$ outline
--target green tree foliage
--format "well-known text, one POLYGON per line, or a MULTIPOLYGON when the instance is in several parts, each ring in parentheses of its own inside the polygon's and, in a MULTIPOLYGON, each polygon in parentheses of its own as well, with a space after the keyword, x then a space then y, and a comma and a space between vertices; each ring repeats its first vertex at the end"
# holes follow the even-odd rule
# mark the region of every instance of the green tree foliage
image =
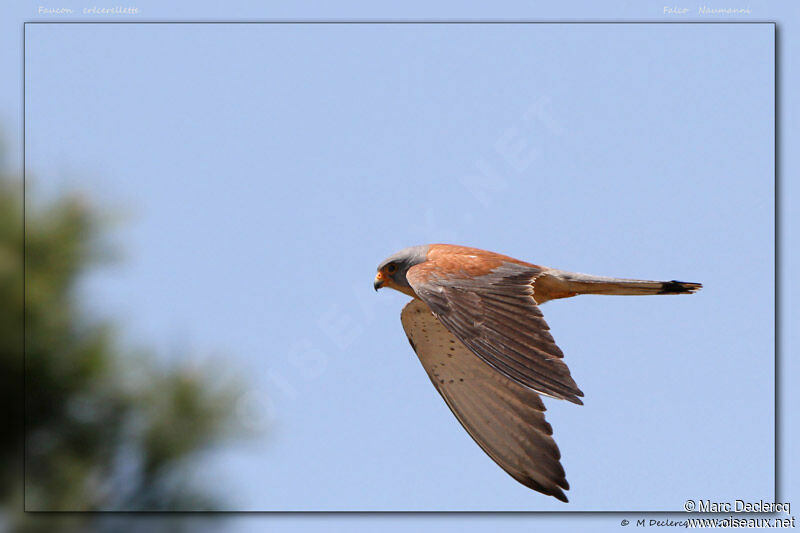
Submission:
MULTIPOLYGON (((114 324, 94 317, 82 306, 79 290, 83 275, 107 257, 103 241, 106 224, 91 205, 77 196, 60 197, 39 205, 28 202, 23 233, 22 197, 19 180, 0 175, 0 328, 0 383, 12 412, 2 444, 3 464, 0 486, 6 524, 16 530, 52 529, 52 525, 37 526, 37 519, 17 513, 25 499, 26 510, 205 510, 223 507, 216 495, 192 482, 191 473, 202 469, 202 453, 239 433, 233 412, 239 388, 235 383, 221 383, 210 371, 165 364, 152 354, 121 346, 114 324), (26 455, 24 484, 20 458, 24 442, 26 455), (25 269, 23 292, 23 241, 25 269)), ((109 518, 82 515, 70 518, 69 524, 83 530, 109 518)))

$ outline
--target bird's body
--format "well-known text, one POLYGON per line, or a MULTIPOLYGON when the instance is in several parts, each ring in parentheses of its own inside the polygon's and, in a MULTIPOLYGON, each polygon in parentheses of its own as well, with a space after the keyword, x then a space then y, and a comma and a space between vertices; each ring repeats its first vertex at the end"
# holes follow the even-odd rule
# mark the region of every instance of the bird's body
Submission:
POLYGON ((415 298, 404 308, 401 318, 407 336, 431 380, 459 421, 489 456, 513 477, 528 487, 567 502, 563 491, 569 488, 560 461, 560 453, 552 437, 552 429, 544 418, 540 394, 581 404, 583 394, 574 382, 539 308, 545 301, 585 294, 647 295, 692 293, 700 289, 701 284, 673 281, 655 281, 602 277, 563 271, 525 262, 503 255, 463 246, 432 244, 404 249, 381 263, 374 283, 375 289, 389 287, 415 298))

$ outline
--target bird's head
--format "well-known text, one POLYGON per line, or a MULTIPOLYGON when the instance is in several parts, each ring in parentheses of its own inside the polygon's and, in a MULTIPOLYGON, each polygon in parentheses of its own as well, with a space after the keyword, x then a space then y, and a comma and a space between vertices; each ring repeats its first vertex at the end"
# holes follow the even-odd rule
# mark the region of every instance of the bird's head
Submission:
POLYGON ((425 261, 427 257, 428 246, 414 246, 397 252, 380 263, 378 267, 373 286, 376 291, 381 288, 386 287, 391 288, 412 296, 415 296, 414 292, 407 280, 406 275, 409 269, 414 266, 425 261))

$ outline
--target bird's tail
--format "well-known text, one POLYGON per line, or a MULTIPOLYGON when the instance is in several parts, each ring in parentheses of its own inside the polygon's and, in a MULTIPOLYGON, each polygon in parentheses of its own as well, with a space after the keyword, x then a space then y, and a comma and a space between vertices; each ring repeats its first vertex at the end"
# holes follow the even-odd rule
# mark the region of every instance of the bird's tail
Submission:
POLYGON ((563 289, 575 294, 633 295, 680 294, 691 294, 703 288, 701 283, 675 281, 657 281, 604 277, 556 270, 547 272, 558 280, 563 289))

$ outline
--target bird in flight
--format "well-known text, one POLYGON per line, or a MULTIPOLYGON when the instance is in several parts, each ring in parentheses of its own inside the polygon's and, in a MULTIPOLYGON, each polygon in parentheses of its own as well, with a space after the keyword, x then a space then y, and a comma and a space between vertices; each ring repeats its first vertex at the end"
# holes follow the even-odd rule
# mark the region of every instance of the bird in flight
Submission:
POLYGON ((402 310, 401 321, 408 339, 433 384, 461 424, 484 451, 513 478, 529 488, 567 502, 565 492, 569 487, 550 425, 545 419, 541 395, 581 404, 583 394, 574 382, 539 308, 546 301, 585 294, 629 295, 684 294, 698 292, 702 284, 677 281, 652 281, 605 277, 569 272, 528 263, 495 253, 469 247, 441 244, 408 247, 380 262, 374 282, 375 290, 385 287, 395 289, 414 298, 402 310))

